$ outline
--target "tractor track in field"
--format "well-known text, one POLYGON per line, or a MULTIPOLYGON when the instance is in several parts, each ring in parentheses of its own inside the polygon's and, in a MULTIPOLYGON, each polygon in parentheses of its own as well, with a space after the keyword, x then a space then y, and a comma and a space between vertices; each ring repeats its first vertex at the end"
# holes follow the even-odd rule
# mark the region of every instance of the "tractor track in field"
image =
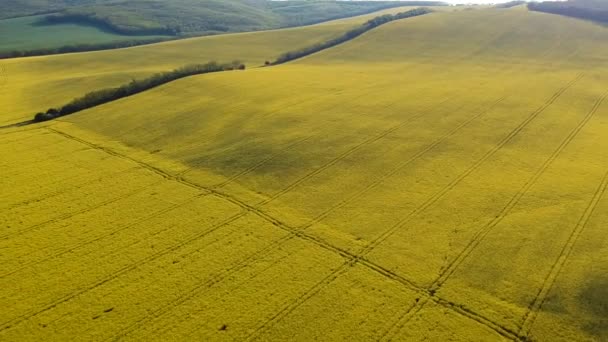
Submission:
POLYGON ((120 201, 127 198, 137 194, 145 191, 151 187, 161 183, 163 181, 156 181, 141 187, 136 190, 129 192, 117 197, 112 198, 102 202, 89 207, 56 217, 52 219, 6 234, 0 235, 0 239, 7 239, 14 236, 23 234, 28 232, 42 227, 46 225, 62 221, 97 209, 120 201))
MULTIPOLYGON (((46 201, 60 195, 66 194, 75 191, 82 191, 82 187, 85 187, 90 185, 94 185, 95 182, 102 182, 108 178, 112 177, 137 170, 140 166, 136 166, 121 171, 113 172, 108 175, 103 176, 90 179, 76 185, 71 185, 69 190, 57 190, 49 192, 42 194, 38 197, 24 200, 14 203, 12 203, 8 206, 0 207, 0 210, 13 210, 35 203, 46 201)), ((77 176, 69 177, 64 180, 73 179, 79 177, 79 175, 75 175, 77 176)))
MULTIPOLYGON (((272 242, 263 248, 256 251, 246 256, 232 265, 228 268, 216 273, 186 292, 180 295, 174 300, 149 313, 145 316, 131 324, 127 328, 123 329, 120 333, 105 340, 107 341, 117 341, 123 338, 145 326, 151 321, 158 319, 168 314, 175 308, 193 298, 217 284, 221 282, 230 276, 251 265, 251 261, 260 259, 270 254, 283 244, 295 238, 295 235, 287 235, 272 242)), ((163 330, 164 326, 155 328, 158 330, 163 330)))
POLYGON ((561 154, 565 148, 569 145, 592 118, 601 104, 608 96, 608 92, 600 98, 582 120, 569 134, 561 143, 558 147, 516 194, 501 211, 498 216, 493 219, 484 226, 475 234, 473 239, 469 242, 463 251, 452 261, 441 275, 435 282, 433 282, 431 288, 437 290, 454 272, 488 234, 491 230, 503 220, 522 198, 561 154))
POLYGON ((483 110, 460 124, 446 134, 440 137, 408 159, 400 163, 394 168, 381 176, 364 188, 345 199, 337 203, 315 217, 308 223, 303 225, 298 229, 307 229, 326 218, 328 216, 333 212, 356 200, 388 179, 400 171, 407 166, 417 161, 445 141, 473 122, 486 114, 503 101, 504 101, 505 97, 501 97, 483 110))
MULTIPOLYGON (((352 264, 359 262, 366 267, 370 267, 374 271, 378 272, 392 279, 391 272, 384 272, 382 267, 367 261, 360 260, 350 253, 337 247, 331 245, 318 238, 304 234, 285 225, 281 222, 259 210, 245 203, 218 192, 212 191, 211 193, 232 203, 236 204, 244 210, 216 225, 206 232, 192 236, 179 244, 169 247, 163 251, 147 257, 134 264, 129 265, 118 271, 91 284, 85 288, 68 295, 62 297, 55 301, 46 305, 41 308, 12 319, 4 323, 0 331, 8 329, 12 326, 36 316, 102 285, 144 264, 176 250, 216 230, 233 222, 251 212, 275 226, 291 233, 294 237, 298 237, 310 242, 322 248, 352 260, 352 264)), ((132 161, 145 167, 147 164, 136 160, 130 157, 122 155, 106 148, 101 148, 98 148, 120 158, 132 161)), ((417 288, 414 284, 401 277, 397 277, 394 279, 410 288, 417 288)), ((154 167, 152 169, 162 173, 166 179, 174 179, 173 177, 154 167)), ((74 137, 76 140, 94 148, 96 145, 74 137)), ((185 185, 198 188, 205 191, 205 189, 195 184, 186 182, 185 185)), ((67 139, 73 136, 62 132, 67 139)))
MULTIPOLYGON (((455 98, 458 96, 458 92, 453 92, 448 94, 443 94, 447 96, 440 101, 417 111, 417 113, 398 124, 369 138, 357 145, 344 152, 320 167, 312 171, 295 181, 279 192, 272 195, 265 200, 257 204, 258 205, 263 206, 273 201, 277 198, 287 193, 308 179, 320 173, 334 165, 345 158, 356 152, 367 145, 371 144, 406 126, 411 123, 410 121, 415 120, 423 116, 432 110, 437 108, 455 98)), ((483 87, 486 83, 482 83, 479 87, 483 87)))
MULTIPOLYGON (((402 317, 408 321, 412 318, 416 316, 426 305, 430 301, 430 296, 425 298, 419 299, 406 310, 406 315, 402 317)), ((402 320, 396 320, 390 325, 386 331, 378 340, 381 341, 392 341, 395 336, 399 333, 402 328, 400 324, 402 320)))
MULTIPOLYGON (((571 142, 593 117, 600 105, 608 95, 608 93, 596 101, 592 108, 579 123, 560 144, 558 147, 550 156, 523 186, 509 201, 499 214, 476 232, 471 240, 459 254, 454 258, 429 287, 429 291, 437 292, 450 277, 492 230, 496 226, 505 218, 523 197, 532 187, 571 142)), ((403 321, 399 326, 403 326, 411 317, 406 313, 397 321, 403 321)), ((526 336, 521 330, 515 334, 522 340, 525 340, 526 336)))
POLYGON ((102 151, 112 156, 135 163, 152 172, 155 173, 165 179, 175 179, 175 177, 160 169, 151 165, 137 160, 129 156, 118 153, 109 148, 93 143, 87 141, 59 130, 50 127, 46 127, 47 130, 71 140, 75 141, 90 147, 91 148, 102 151))
MULTIPOLYGON (((570 255, 579 237, 584 230, 587 224, 593 215, 597 206, 603 197, 608 187, 608 173, 606 173, 603 178, 599 186, 595 192, 588 206, 570 234, 557 259, 552 266, 541 287, 533 300, 528 307, 523 319, 519 332, 522 335, 527 338, 539 312, 546 300, 547 296, 554 284, 562 269, 570 255)), ((592 115, 599 109, 608 96, 607 92, 595 104, 590 113, 592 115)))
POLYGON ((71 253, 86 246, 101 240, 107 237, 112 236, 120 232, 131 228, 158 217, 181 207, 191 201, 205 196, 205 194, 197 194, 199 195, 192 196, 186 200, 179 203, 173 204, 164 209, 152 213, 127 225, 123 225, 118 228, 95 237, 83 242, 78 243, 46 257, 43 259, 33 262, 21 264, 19 268, 10 271, 4 274, 0 275, 0 279, 7 277, 29 267, 38 265, 48 261, 62 256, 66 254, 71 253))
POLYGON ((2 323, 2 327, 0 328, 0 332, 10 328, 15 325, 39 315, 92 290, 101 286, 123 275, 150 261, 155 260, 180 248, 186 244, 201 238, 219 229, 224 226, 229 224, 246 215, 248 211, 242 211, 225 219, 221 222, 214 225, 201 233, 195 234, 180 243, 167 248, 162 251, 155 253, 135 263, 130 264, 111 274, 98 280, 87 286, 60 298, 42 307, 16 317, 2 323))
POLYGON ((505 146, 525 128, 531 122, 547 108, 568 89, 582 77, 581 75, 557 92, 542 106, 531 114, 505 137, 493 148, 485 154, 466 170, 451 182, 440 190, 421 205, 393 226, 386 231, 379 237, 372 241, 363 251, 373 249, 406 223, 412 217, 425 210, 436 202, 455 187, 463 180, 476 170, 490 158, 498 152, 505 146))
MULTIPOLYGON (((291 232, 296 236, 312 242, 317 245, 351 259, 347 264, 353 265, 361 260, 361 258, 351 254, 336 247, 327 244, 321 240, 293 230, 274 218, 253 207, 228 196, 215 191, 211 192, 216 195, 238 205, 245 210, 243 213, 235 215, 230 222, 245 215, 250 211, 278 227, 291 232)), ((159 169, 138 161, 130 157, 119 154, 109 149, 101 147, 77 138, 65 133, 49 129, 74 140, 79 141, 94 148, 98 148, 118 157, 129 160, 141 165, 150 167, 165 178, 170 179, 176 179, 159 169)), ((11 320, 10 324, 18 320, 21 321, 49 310, 54 307, 75 297, 87 291, 89 291, 85 289, 53 303, 43 308, 37 312, 29 315, 24 315, 16 319, 11 320)), ((88 287, 89 290, 93 288, 100 286, 117 277, 121 274, 125 273, 129 270, 121 270, 119 274, 115 273, 110 277, 97 282, 93 287, 88 287)), ((209 190, 186 181, 184 184, 204 190, 209 190)), ((366 261, 361 265, 368 265, 372 262, 366 261)), ((165 251, 163 254, 169 253, 170 251, 165 251)), ((172 250, 180 247, 173 247, 172 250)), ((147 259, 151 259, 149 256, 147 259)))
MULTIPOLYGON (((552 104, 567 90, 571 87, 584 76, 580 73, 578 76, 551 96, 540 108, 533 112, 504 138, 492 149, 455 179, 432 196, 420 206, 372 241, 371 243, 355 256, 354 263, 362 259, 374 249, 404 225, 412 218, 422 212, 435 203, 464 179, 477 169, 491 157, 500 150, 516 136, 531 122, 547 108, 552 104)), ((282 319, 288 314, 304 303, 309 297, 305 294, 301 296, 304 300, 297 300, 287 304, 280 313, 274 316, 269 320, 265 322, 246 339, 250 340, 254 339, 266 329, 282 319)), ((330 274, 324 284, 319 283, 320 287, 315 286, 308 290, 312 293, 317 293, 325 286, 333 281, 330 274)), ((353 261, 348 261, 339 268, 333 273, 341 272, 342 269, 350 267, 353 261)), ((502 327, 504 330, 509 331, 507 327, 502 327)))
POLYGON ((520 328, 520 333, 528 340, 530 331, 542 307, 546 300, 548 295, 567 260, 572 252, 577 241, 592 217, 599 203, 605 194, 608 187, 608 173, 606 173, 603 178, 601 183, 585 211, 577 223, 575 228, 570 235, 566 243, 563 247, 557 260, 552 266, 551 270, 545 279, 541 288, 527 309, 526 313, 523 318, 523 322, 520 328))

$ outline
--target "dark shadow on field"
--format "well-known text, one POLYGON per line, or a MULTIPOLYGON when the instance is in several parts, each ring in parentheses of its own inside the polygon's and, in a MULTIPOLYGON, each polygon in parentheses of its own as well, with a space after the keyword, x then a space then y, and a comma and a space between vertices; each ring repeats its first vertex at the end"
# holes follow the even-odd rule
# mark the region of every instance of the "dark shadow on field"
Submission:
POLYGON ((577 297, 578 304, 587 312, 595 318, 587 322, 583 327, 587 332, 602 341, 608 341, 608 274, 603 274, 601 275, 595 275, 590 277, 588 282, 584 286, 579 293, 577 297))
POLYGON ((29 24, 30 26, 43 28, 48 27, 58 26, 65 25, 72 25, 90 28, 96 29, 102 32, 115 35, 125 35, 118 32, 114 29, 108 26, 92 22, 88 22, 84 20, 76 21, 57 22, 57 23, 46 20, 46 17, 43 17, 29 24))
MULTIPOLYGON (((270 176, 280 178, 298 170, 310 166, 310 162, 306 156, 299 152, 297 148, 289 148, 290 142, 278 141, 267 138, 284 130, 295 123, 284 122, 281 118, 273 120, 268 125, 274 129, 266 132, 258 132, 250 127, 251 121, 243 118, 235 117, 219 129, 221 133, 214 136, 212 143, 203 154, 190 159, 186 161, 188 165, 194 168, 203 168, 228 177, 244 171, 255 175, 270 176), (273 132, 275 127, 278 132, 273 132)), ((299 140, 295 137, 287 140, 299 140)))
POLYGON ((15 128, 27 126, 35 123, 34 120, 28 120, 30 121, 26 121, 12 124, 1 126, 0 125, 0 130, 3 129, 15 128))
POLYGON ((578 294, 572 294, 572 298, 569 293, 561 295, 556 292, 549 295, 546 300, 541 309, 543 311, 571 317, 578 315, 577 320, 581 323, 579 327, 599 341, 608 341, 608 275, 600 275, 594 274, 587 277, 588 281, 580 288, 578 294), (569 311, 565 302, 572 302, 577 308, 576 312, 569 311))

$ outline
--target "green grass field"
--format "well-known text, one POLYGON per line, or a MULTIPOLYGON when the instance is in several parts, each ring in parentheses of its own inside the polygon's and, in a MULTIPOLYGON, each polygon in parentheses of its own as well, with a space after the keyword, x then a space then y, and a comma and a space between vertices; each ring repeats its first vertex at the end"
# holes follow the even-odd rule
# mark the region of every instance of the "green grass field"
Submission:
MULTIPOLYGON (((68 45, 89 44, 98 44, 134 40, 133 36, 120 35, 104 31, 93 27, 73 24, 39 25, 38 23, 42 16, 32 16, 19 18, 0 20, 0 52, 8 52, 17 50, 22 51, 40 49, 55 48, 68 45)), ((162 36, 137 36, 136 39, 152 39, 167 38, 162 36)))
MULTIPOLYGON (((606 323, 608 254, 605 226, 608 222, 608 92, 607 29, 585 21, 513 8, 440 12, 386 24, 347 43, 284 65, 191 77, 48 123, 0 130, 3 174, 0 185, 8 190, 0 200, 0 250, 1 340, 202 340, 393 341, 602 341, 608 339, 606 323)), ((117 83, 135 72, 143 74, 209 54, 223 61, 246 51, 242 59, 256 64, 285 50, 333 37, 353 21, 297 29, 215 37, 106 52, 0 62, 9 77, 3 88, 14 94, 1 100, 15 110, 1 114, 8 124, 27 118, 27 111, 52 104, 49 98, 36 99, 37 87, 55 90, 58 103, 78 92, 69 79, 91 79, 90 87, 117 83)))

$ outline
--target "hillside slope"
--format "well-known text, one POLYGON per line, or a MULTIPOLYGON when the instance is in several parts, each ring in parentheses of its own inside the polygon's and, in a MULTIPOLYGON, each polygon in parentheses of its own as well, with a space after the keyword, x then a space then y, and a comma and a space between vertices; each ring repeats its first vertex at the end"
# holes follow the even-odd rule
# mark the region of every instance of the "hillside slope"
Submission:
POLYGON ((189 64, 204 63, 213 60, 220 62, 228 62, 239 59, 250 67, 262 66, 266 60, 272 60, 282 53, 332 38, 378 15, 407 11, 409 7, 400 7, 351 18, 327 22, 319 25, 290 29, 195 38, 125 49, 76 54, 0 60, 0 126, 31 119, 33 114, 49 107, 59 106, 87 92, 123 84, 134 78, 143 78, 153 73, 166 71, 189 64))
POLYGON ((608 217, 608 73, 605 46, 608 30, 588 22, 513 8, 436 13, 387 24, 350 42, 283 66, 192 77, 43 125, 0 131, 0 143, 10 151, 2 161, 9 174, 1 180, 11 194, 0 203, 4 208, 3 273, 0 284, 6 310, 1 314, 0 339, 70 338, 142 340, 302 340, 563 341, 608 339, 604 321, 607 295, 608 243, 603 237, 608 217))
POLYGON ((377 11, 383 9, 410 5, 425 6, 443 4, 437 1, 408 2, 382 1, 359 1, 355 2, 335 1, 295 1, 239 0, 176 0, 170 1, 148 0, 113 1, 103 0, 27 0, 25 1, 11 1, 0 4, 0 19, 44 13, 53 13, 54 22, 67 22, 96 25, 121 33, 132 34, 164 34, 230 32, 238 32, 305 25, 377 11))

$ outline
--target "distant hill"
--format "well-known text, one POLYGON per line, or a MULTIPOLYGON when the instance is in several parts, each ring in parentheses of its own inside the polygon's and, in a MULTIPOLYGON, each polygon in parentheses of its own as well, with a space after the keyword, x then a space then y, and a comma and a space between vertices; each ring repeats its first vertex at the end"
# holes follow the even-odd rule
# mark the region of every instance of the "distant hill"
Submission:
POLYGON ((0 3, 0 19, 38 14, 52 14, 42 23, 51 24, 68 23, 87 24, 120 34, 143 35, 184 35, 250 31, 304 25, 366 13, 386 8, 410 5, 423 6, 444 5, 438 1, 358 1, 354 2, 344 1, 279 1, 257 0, 174 0, 170 1, 152 0, 122 0, 118 1, 100 0, 8 0, 0 3))
POLYGON ((560 1, 548 2, 532 3, 528 4, 528 8, 531 10, 561 15, 590 20, 603 23, 608 23, 608 2, 604 0, 569 0, 567 1, 560 1))

